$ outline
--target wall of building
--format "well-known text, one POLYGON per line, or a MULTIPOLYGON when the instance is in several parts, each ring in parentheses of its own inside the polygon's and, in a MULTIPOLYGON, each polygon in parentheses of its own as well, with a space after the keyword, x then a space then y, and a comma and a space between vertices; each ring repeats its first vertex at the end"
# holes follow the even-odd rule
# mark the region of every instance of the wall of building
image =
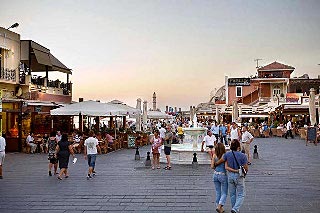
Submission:
MULTIPOLYGON (((236 97, 236 87, 238 86, 228 86, 228 105, 232 105, 232 102, 237 99, 241 99, 242 98, 236 97)), ((250 86, 242 86, 242 97, 244 97, 248 95, 258 88, 257 87, 255 84, 251 84, 250 86)))
POLYGON ((14 81, 10 80, 5 80, 1 78, 0 79, 1 82, 15 83, 19 83, 19 75, 20 55, 20 35, 18 34, 5 29, 5 28, 0 27, 0 47, 2 48, 1 57, 1 67, 5 69, 14 70, 15 70, 16 76, 15 80, 14 81))
POLYGON ((71 103, 72 99, 72 96, 64 95, 60 95, 50 94, 34 91, 35 92, 31 92, 31 100, 48 101, 58 103, 71 103))

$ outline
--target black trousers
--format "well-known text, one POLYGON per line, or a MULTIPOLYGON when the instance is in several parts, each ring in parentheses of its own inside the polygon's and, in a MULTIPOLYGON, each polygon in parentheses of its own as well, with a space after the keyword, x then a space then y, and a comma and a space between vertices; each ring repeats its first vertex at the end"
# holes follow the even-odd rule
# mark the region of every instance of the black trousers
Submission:
POLYGON ((292 132, 291 128, 289 131, 288 129, 285 135, 286 140, 289 135, 293 140, 294 137, 292 133, 292 132))

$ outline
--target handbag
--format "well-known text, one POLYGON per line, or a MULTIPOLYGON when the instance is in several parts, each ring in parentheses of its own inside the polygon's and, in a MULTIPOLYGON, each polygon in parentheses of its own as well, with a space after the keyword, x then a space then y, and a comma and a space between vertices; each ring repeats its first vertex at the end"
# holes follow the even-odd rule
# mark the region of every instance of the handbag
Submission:
POLYGON ((241 177, 245 178, 246 174, 247 176, 247 171, 246 170, 242 165, 240 166, 238 162, 236 157, 235 156, 234 152, 232 151, 234 157, 236 162, 239 169, 240 178, 241 177))

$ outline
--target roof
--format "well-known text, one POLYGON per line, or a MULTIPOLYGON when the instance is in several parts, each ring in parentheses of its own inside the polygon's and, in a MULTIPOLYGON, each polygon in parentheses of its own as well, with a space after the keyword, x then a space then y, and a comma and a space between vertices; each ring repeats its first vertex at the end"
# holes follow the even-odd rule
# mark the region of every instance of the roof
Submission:
POLYGON ((257 70, 260 71, 271 71, 286 70, 292 70, 292 72, 295 68, 291 66, 280 63, 275 61, 275 62, 272 63, 262 67, 257 70))

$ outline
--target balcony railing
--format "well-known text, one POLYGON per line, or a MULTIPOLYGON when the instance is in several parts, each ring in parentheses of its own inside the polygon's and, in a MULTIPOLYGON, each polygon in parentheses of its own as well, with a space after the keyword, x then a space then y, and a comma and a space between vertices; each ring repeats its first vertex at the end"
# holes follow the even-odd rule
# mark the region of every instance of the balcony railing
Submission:
POLYGON ((72 83, 66 83, 62 82, 59 80, 49 80, 47 85, 47 89, 43 89, 43 88, 45 85, 45 80, 47 80, 43 77, 39 77, 41 76, 37 77, 32 77, 31 79, 31 83, 38 88, 42 88, 41 92, 48 92, 52 91, 52 87, 54 89, 59 89, 62 94, 65 95, 71 95, 72 85, 72 83))
POLYGON ((5 68, 2 67, 0 71, 0 79, 3 80, 15 82, 16 80, 16 70, 13 70, 5 68))

